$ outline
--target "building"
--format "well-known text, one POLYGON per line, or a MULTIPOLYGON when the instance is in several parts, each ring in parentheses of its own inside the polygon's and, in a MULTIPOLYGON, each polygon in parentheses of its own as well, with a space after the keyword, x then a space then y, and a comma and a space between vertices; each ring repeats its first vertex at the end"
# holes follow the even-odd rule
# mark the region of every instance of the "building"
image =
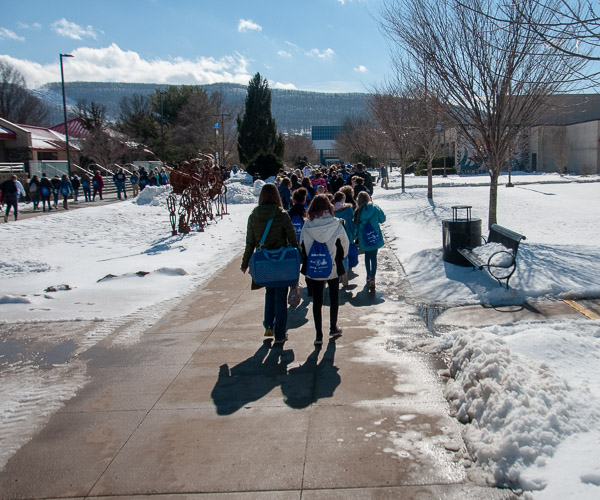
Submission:
POLYGON ((322 165, 329 165, 339 163, 340 159, 337 150, 336 138, 340 135, 343 130, 343 126, 312 126, 311 131, 311 139, 315 148, 319 154, 319 163, 322 165))
MULTIPOLYGON (((22 169, 30 175, 39 174, 45 163, 51 164, 52 173, 66 173, 66 139, 64 135, 48 128, 28 125, 15 124, 0 118, 0 163, 22 165, 22 169)), ((71 154, 79 154, 79 149, 76 145, 69 143, 71 154)))

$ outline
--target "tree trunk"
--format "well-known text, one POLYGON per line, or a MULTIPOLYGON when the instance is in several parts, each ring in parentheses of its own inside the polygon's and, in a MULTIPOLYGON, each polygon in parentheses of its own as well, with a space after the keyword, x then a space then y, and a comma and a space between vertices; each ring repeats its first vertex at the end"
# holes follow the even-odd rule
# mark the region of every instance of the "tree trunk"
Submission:
POLYGON ((403 165, 401 168, 401 183, 402 193, 406 192, 405 191, 405 176, 406 166, 403 165))
POLYGON ((488 231, 492 225, 497 223, 497 207, 498 189, 498 185, 499 173, 490 173, 490 191, 489 206, 488 227, 488 231))
POLYGON ((432 200, 433 196, 433 183, 432 164, 433 160, 432 158, 428 158, 428 164, 427 168, 428 178, 428 183, 427 198, 432 200))

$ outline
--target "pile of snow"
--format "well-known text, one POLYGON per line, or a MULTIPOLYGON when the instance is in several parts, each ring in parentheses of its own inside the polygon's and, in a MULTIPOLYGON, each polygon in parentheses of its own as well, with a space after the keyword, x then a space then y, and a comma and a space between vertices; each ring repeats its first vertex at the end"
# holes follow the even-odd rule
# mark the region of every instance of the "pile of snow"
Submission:
POLYGON ((132 202, 141 205, 166 206, 168 197, 172 191, 171 185, 166 185, 164 186, 148 186, 140 192, 138 196, 132 202))
POLYGON ((477 463, 492 474, 495 484, 506 487, 536 487, 535 482, 522 485, 520 474, 529 465, 542 463, 542 459, 552 456, 554 450, 564 437, 587 429, 587 418, 577 418, 581 406, 566 381, 553 373, 548 367, 511 351, 495 333, 476 331, 458 336, 452 347, 451 376, 455 379, 448 383, 445 394, 456 417, 466 425, 463 436, 470 453, 477 463))
POLYGON ((248 185, 240 183, 229 183, 227 187, 226 199, 228 204, 252 204, 256 203, 257 199, 256 195, 254 193, 254 189, 252 185, 248 185))
POLYGON ((237 173, 230 176, 230 178, 225 181, 225 185, 235 184, 237 183, 247 185, 253 185, 253 176, 243 171, 238 171, 237 173))
POLYGON ((484 262, 492 266, 507 267, 511 266, 513 261, 514 255, 511 249, 506 248, 505 246, 499 243, 487 243, 489 244, 482 245, 473 249, 473 253, 484 262))

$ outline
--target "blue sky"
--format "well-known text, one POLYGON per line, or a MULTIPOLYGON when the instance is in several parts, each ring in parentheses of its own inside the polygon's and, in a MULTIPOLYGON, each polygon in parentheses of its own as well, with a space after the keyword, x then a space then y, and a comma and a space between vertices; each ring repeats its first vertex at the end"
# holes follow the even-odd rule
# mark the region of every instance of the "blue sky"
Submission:
POLYGON ((64 59, 65 81, 110 81, 179 84, 201 84, 227 81, 245 84, 257 71, 267 78, 271 87, 331 92, 363 92, 382 82, 389 72, 390 58, 386 40, 380 31, 376 19, 381 0, 76 0, 16 0, 3 2, 0 24, 0 59, 13 65, 24 75, 30 89, 50 81, 60 81, 59 53, 71 53, 75 58, 64 59))

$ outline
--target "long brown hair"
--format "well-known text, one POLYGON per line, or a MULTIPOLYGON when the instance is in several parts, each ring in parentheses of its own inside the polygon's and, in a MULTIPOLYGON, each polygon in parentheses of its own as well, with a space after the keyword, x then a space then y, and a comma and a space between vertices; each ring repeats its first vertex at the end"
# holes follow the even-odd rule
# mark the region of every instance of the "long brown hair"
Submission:
POLYGON ((327 195, 322 194, 314 197, 311 202, 307 213, 308 217, 311 221, 316 218, 321 217, 327 211, 333 218, 334 214, 334 209, 327 195))
POLYGON ((277 186, 273 183, 266 183, 262 188, 259 196, 258 205, 267 205, 274 204, 278 205, 282 207, 281 198, 277 186))

